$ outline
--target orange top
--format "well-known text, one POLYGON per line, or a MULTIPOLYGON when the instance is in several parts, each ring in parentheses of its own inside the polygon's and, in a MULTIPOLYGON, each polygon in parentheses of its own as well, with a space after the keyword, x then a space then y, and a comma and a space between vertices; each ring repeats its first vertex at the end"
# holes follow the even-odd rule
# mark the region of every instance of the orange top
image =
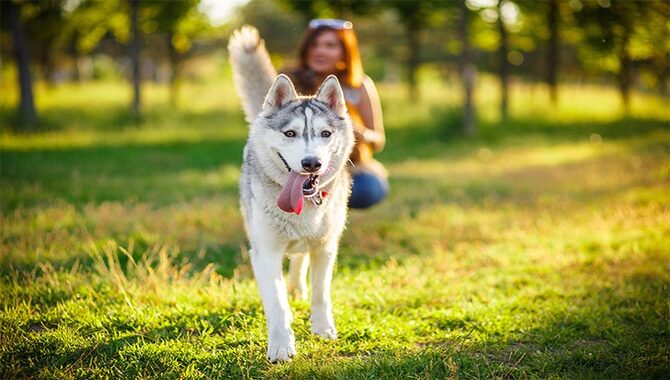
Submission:
POLYGON ((359 88, 343 87, 347 108, 353 124, 356 138, 356 144, 352 154, 351 159, 354 164, 372 161, 373 153, 383 150, 385 143, 385 136, 380 101, 374 84, 369 77, 364 76, 362 84, 359 88))

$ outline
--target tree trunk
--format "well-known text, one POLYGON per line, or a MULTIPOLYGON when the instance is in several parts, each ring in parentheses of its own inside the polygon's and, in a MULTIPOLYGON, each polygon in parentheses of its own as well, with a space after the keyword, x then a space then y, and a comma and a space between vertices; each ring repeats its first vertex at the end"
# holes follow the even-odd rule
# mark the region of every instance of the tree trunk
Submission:
POLYGON ((170 72, 169 87, 169 101, 171 106, 176 107, 178 102, 178 98, 180 79, 180 67, 181 63, 180 54, 176 50, 172 44, 173 32, 169 31, 166 36, 166 40, 171 73, 170 72))
POLYGON ((622 102, 625 114, 628 115, 630 111, 630 98, 631 76, 631 59, 628 50, 630 34, 630 30, 628 27, 624 27, 624 34, 619 59, 620 63, 619 78, 619 85, 622 102))
POLYGON ((469 136, 473 136, 476 132, 476 118, 473 100, 474 85, 476 74, 476 69, 472 62, 472 53, 469 40, 468 25, 469 11, 466 5, 466 1, 462 0, 460 4, 460 17, 458 29, 459 35, 462 45, 462 50, 459 62, 459 68, 463 89, 463 133, 469 136))
POLYGON ((666 67, 662 67, 660 68, 656 68, 655 72, 658 83, 658 92, 663 96, 670 96, 670 84, 668 79, 670 72, 670 68, 666 67))
POLYGON ((32 81, 30 70, 29 48, 29 44, 27 35, 23 25, 20 20, 20 9, 18 4, 12 1, 8 1, 8 13, 11 31, 13 37, 15 58, 18 69, 18 77, 20 92, 19 115, 19 124, 22 129, 26 130, 31 129, 36 126, 38 120, 34 104, 32 81))
POLYGON ((557 77, 557 73, 559 65, 559 32, 558 28, 559 18, 559 5, 558 0, 550 0, 549 4, 548 25, 550 33, 547 54, 547 84, 549 88, 551 103, 556 106, 558 102, 557 77))
POLYGON ((406 29, 406 34, 408 46, 407 75, 409 95, 410 101, 417 101, 420 95, 418 90, 417 79, 417 71, 420 57, 419 54, 419 41, 418 36, 419 28, 417 24, 411 20, 409 20, 405 23, 406 29))
POLYGON ((70 42, 68 49, 68 51, 72 65, 73 81, 77 82, 77 83, 81 82, 81 75, 79 67, 79 51, 77 47, 78 33, 75 33, 70 42))
POLYGON ((498 25, 500 41, 499 52, 500 65, 499 69, 499 73, 501 85, 501 100, 500 107, 502 119, 507 119, 508 115, 509 92, 508 89, 508 74, 509 70, 508 57, 508 40, 507 31, 501 13, 502 0, 498 1, 498 25))
POLYGON ((50 43, 47 43, 42 46, 42 51, 40 55, 40 60, 44 82, 48 88, 53 87, 54 81, 54 66, 50 43))
POLYGON ((134 95, 133 100, 133 114, 137 121, 141 118, 141 89, 140 66, 140 39, 138 23, 138 0, 130 0, 131 12, 131 30, 132 36, 131 49, 132 72, 133 90, 134 95))

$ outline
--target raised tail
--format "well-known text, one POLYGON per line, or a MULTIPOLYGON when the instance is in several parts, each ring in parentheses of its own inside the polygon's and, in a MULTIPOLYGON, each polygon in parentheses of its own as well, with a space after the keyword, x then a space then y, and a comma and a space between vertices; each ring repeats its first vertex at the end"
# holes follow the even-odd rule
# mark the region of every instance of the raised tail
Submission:
POLYGON ((257 29, 251 26, 244 26, 232 34, 228 45, 229 57, 232 68, 234 82, 238 95, 241 99, 246 121, 251 124, 261 111, 266 94, 272 85, 277 73, 271 62, 263 41, 260 37, 257 29))

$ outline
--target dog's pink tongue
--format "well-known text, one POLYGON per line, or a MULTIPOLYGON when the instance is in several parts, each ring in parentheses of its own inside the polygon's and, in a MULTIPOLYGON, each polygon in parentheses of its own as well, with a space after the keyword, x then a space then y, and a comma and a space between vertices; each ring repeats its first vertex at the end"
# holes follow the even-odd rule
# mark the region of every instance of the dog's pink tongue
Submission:
POLYGON ((303 197, 302 188, 303 183, 309 176, 291 171, 289 174, 287 181, 279 195, 277 202, 278 207, 282 210, 289 213, 293 212, 299 215, 302 210, 304 201, 303 197))

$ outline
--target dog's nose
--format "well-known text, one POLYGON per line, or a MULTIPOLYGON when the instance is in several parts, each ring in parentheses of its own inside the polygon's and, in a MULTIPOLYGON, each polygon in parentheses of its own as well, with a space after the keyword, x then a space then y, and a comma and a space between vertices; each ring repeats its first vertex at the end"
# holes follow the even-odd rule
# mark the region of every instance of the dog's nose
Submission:
POLYGON ((309 172, 315 172, 319 170, 321 168, 322 164, 321 160, 315 157, 308 157, 301 160, 301 164, 303 168, 304 169, 309 172))

